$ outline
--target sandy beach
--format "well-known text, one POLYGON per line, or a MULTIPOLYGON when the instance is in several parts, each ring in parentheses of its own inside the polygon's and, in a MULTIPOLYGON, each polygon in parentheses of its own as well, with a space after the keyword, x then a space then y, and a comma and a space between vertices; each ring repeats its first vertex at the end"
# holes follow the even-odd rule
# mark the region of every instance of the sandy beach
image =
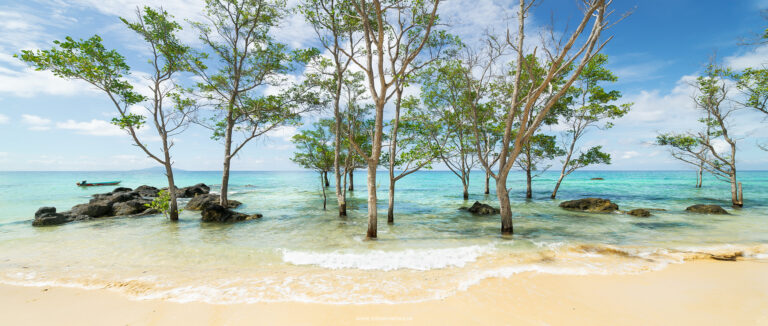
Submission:
POLYGON ((496 325, 768 325, 768 261, 723 262, 707 260, 698 260, 670 266, 664 270, 631 275, 593 275, 583 276, 524 273, 508 279, 491 278, 443 300, 404 304, 336 305, 297 303, 268 303, 223 305, 196 303, 175 303, 158 300, 135 301, 108 289, 90 290, 67 288, 0 286, 0 322, 8 325, 280 325, 496 325))

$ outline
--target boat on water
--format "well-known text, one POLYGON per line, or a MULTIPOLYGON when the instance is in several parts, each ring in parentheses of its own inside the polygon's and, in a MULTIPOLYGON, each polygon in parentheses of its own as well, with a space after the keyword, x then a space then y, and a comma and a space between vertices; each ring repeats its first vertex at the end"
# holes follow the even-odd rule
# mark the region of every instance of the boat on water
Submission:
POLYGON ((81 187, 98 186, 110 186, 117 185, 122 181, 118 181, 98 182, 90 182, 90 183, 85 180, 81 181, 83 182, 76 183, 76 185, 81 187))

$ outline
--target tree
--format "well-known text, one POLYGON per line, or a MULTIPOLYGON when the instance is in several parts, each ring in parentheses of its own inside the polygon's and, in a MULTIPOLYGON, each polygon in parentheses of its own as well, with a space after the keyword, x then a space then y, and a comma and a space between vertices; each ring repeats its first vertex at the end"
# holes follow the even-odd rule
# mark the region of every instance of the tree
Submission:
POLYGON ((711 173, 719 179, 731 183, 731 199, 734 207, 743 207, 743 195, 741 183, 737 180, 736 157, 737 149, 735 140, 728 130, 730 115, 741 107, 729 102, 729 96, 730 86, 723 77, 728 75, 728 70, 717 67, 714 63, 710 63, 703 75, 698 77, 694 85, 696 92, 694 99, 697 108, 701 110, 704 116, 699 120, 703 125, 703 131, 696 133, 674 133, 662 134, 657 137, 657 144, 670 147, 674 157, 690 164, 702 164, 703 169, 711 173), (724 144, 723 148, 717 148, 719 144, 724 144))
MULTIPOLYGON (((523 69, 515 69, 514 75, 501 81, 510 85, 511 90, 506 107, 506 112, 502 113, 504 130, 498 167, 498 172, 493 172, 489 163, 482 157, 482 149, 478 149, 478 157, 484 168, 496 180, 497 194, 500 203, 501 229, 502 234, 513 234, 513 228, 507 184, 507 177, 522 149, 522 145, 530 139, 539 127, 551 108, 555 105, 575 81, 586 65, 603 47, 609 39, 601 43, 600 36, 608 26, 607 20, 611 13, 609 9, 612 1, 600 0, 588 0, 583 3, 583 16, 574 29, 563 34, 566 38, 560 39, 550 29, 550 35, 542 38, 546 40, 554 40, 542 46, 542 66, 547 68, 540 81, 529 83, 526 90, 521 89, 525 83, 523 79, 523 69), (563 79, 563 86, 556 90, 552 87, 552 80, 563 79), (531 112, 537 106, 541 108, 532 120, 531 112)), ((525 57, 529 54, 537 55, 539 47, 526 46, 526 19, 534 3, 533 1, 520 0, 517 18, 517 33, 507 32, 506 44, 511 48, 517 65, 525 64, 525 57)), ((476 118, 473 125, 477 135, 479 122, 476 118)))
POLYGON ((524 145, 520 155, 517 160, 517 164, 522 170, 526 172, 526 198, 532 198, 532 179, 539 176, 551 166, 549 165, 542 167, 540 164, 547 160, 551 160, 556 157, 564 155, 565 151, 557 145, 556 136, 541 134, 536 134, 529 139, 524 145), (540 172, 535 174, 533 172, 540 172))
POLYGON ((296 151, 291 160, 304 168, 314 170, 318 172, 320 177, 320 185, 322 189, 323 199, 323 208, 325 211, 327 204, 326 188, 324 176, 332 169, 334 164, 334 151, 330 146, 333 135, 331 129, 335 123, 331 120, 322 120, 313 124, 313 129, 300 131, 299 133, 293 136, 291 141, 296 145, 296 151))
POLYGON ((564 136, 563 146, 567 148, 558 180, 550 198, 555 199, 563 179, 575 171, 587 166, 597 164, 610 164, 610 154, 602 152, 602 146, 595 146, 583 151, 577 148, 577 144, 590 128, 607 129, 614 125, 609 120, 617 119, 628 113, 632 104, 628 103, 617 105, 613 103, 621 98, 621 93, 617 90, 605 90, 601 84, 608 82, 615 82, 619 79, 609 70, 605 66, 608 57, 603 54, 598 54, 587 64, 571 89, 569 105, 559 112, 562 121, 567 127, 564 136), (577 149, 580 153, 574 158, 577 149))
POLYGON ((431 169, 431 163, 438 156, 437 149, 433 147, 429 140, 429 129, 431 124, 431 120, 424 120, 424 116, 418 114, 419 99, 415 97, 408 97, 402 103, 402 107, 406 109, 405 115, 400 120, 398 116, 390 122, 390 128, 398 128, 398 131, 392 131, 393 137, 390 138, 390 151, 384 154, 382 161, 389 171, 389 202, 387 220, 388 224, 394 224, 394 215, 395 185, 397 181, 423 168, 431 169), (394 137, 399 134, 399 138, 394 137))
POLYGON ((276 27, 285 13, 285 2, 280 0, 206 0, 207 23, 196 22, 192 24, 199 32, 200 41, 212 52, 217 68, 209 68, 202 61, 192 67, 201 81, 196 85, 200 96, 216 110, 215 116, 202 124, 212 129, 214 139, 223 140, 224 150, 220 204, 226 208, 231 161, 248 142, 278 127, 300 123, 300 114, 322 105, 316 93, 310 91, 308 84, 287 84, 285 75, 305 65, 319 52, 315 49, 301 50, 289 50, 286 45, 275 41, 270 35, 271 28, 276 27), (277 94, 264 94, 265 89, 269 86, 284 89, 277 94), (236 133, 241 135, 239 143, 235 143, 236 133))
POLYGON ((346 164, 343 172, 341 168, 342 154, 342 142, 343 114, 340 109, 345 75, 358 49, 358 44, 361 39, 355 32, 359 22, 355 19, 349 2, 342 0, 304 0, 299 9, 315 31, 321 44, 328 52, 331 58, 328 62, 320 65, 319 75, 327 77, 323 88, 332 98, 335 125, 334 123, 334 164, 333 169, 335 177, 335 191, 338 204, 339 216, 346 216, 346 190, 342 185, 342 175, 347 176, 346 164), (342 51, 343 47, 351 55, 346 57, 342 51))
POLYGON ((371 153, 365 154, 357 143, 352 141, 352 145, 367 162, 368 206, 368 229, 365 236, 370 239, 377 239, 377 216, 376 172, 380 160, 383 138, 384 108, 394 94, 395 84, 409 77, 411 64, 427 44, 437 17, 439 0, 407 0, 382 3, 378 0, 369 1, 357 0, 350 0, 361 26, 364 42, 363 57, 357 57, 353 54, 344 52, 365 74, 368 84, 369 94, 375 106, 371 153), (398 52, 404 49, 412 49, 403 58, 388 66, 386 56, 393 51, 398 52))
POLYGON ((439 61, 427 68, 419 77, 422 86, 421 91, 424 104, 419 113, 420 119, 432 122, 427 130, 431 141, 431 146, 437 150, 437 154, 441 161, 461 180, 463 188, 463 197, 466 201, 469 197, 468 189, 471 171, 477 164, 476 154, 474 150, 476 139, 472 128, 470 115, 468 110, 471 93, 467 91, 464 84, 465 80, 460 72, 462 68, 459 62, 454 60, 439 61))
POLYGON ((168 209, 169 216, 172 221, 177 221, 179 217, 176 189, 172 167, 173 163, 170 151, 174 144, 172 139, 187 128, 195 106, 193 101, 182 97, 180 88, 174 80, 182 73, 190 70, 190 62, 195 62, 199 59, 193 55, 191 49, 179 41, 175 34, 182 29, 165 10, 145 7, 136 11, 136 21, 132 22, 121 18, 128 28, 137 33, 147 44, 151 55, 149 60, 152 71, 146 79, 151 96, 147 97, 135 91, 133 85, 126 79, 130 74, 130 68, 126 63, 124 57, 114 50, 107 50, 102 43, 102 39, 96 35, 87 40, 76 40, 68 36, 64 41, 54 41, 55 46, 50 50, 22 51, 20 58, 33 66, 38 70, 47 70, 62 78, 83 80, 107 94, 119 115, 111 121, 128 133, 136 145, 149 157, 165 167, 169 190, 168 209), (139 129, 147 125, 147 118, 161 141, 159 152, 151 150, 148 144, 144 143, 138 133, 139 129), (134 105, 141 105, 146 110, 139 114, 131 110, 134 105))

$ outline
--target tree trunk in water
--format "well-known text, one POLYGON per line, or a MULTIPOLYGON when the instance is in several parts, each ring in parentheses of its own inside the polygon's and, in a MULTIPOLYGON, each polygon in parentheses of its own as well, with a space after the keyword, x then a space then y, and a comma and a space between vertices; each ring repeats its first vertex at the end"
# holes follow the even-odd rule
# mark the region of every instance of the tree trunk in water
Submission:
POLYGON ((223 170, 221 190, 220 199, 220 206, 227 207, 228 202, 227 198, 228 190, 228 185, 230 169, 230 157, 225 158, 223 170))
POLYGON ((395 186, 395 182, 394 178, 390 177, 389 194, 389 202, 387 219, 387 223, 390 224, 394 224, 394 198, 395 186))
POLYGON ((326 181, 325 182, 327 182, 327 177, 326 172, 321 172, 320 175, 321 186, 323 197, 323 210, 326 210, 327 208, 327 202, 326 187, 328 186, 324 186, 324 180, 323 181, 324 177, 326 181))
POLYGON ((531 199, 532 197, 532 180, 531 171, 532 170, 528 169, 526 171, 526 185, 527 183, 526 197, 527 199, 531 199))
MULTIPOLYGON (((175 222, 179 220, 179 216, 177 198, 175 183, 171 165, 170 163, 166 163, 165 167, 166 169, 166 174, 168 181, 169 197, 170 195, 169 202, 170 208, 169 216, 170 220, 175 222)), ((169 162, 168 157, 166 162, 169 162)))
POLYGON ((353 176, 354 174, 354 170, 350 170, 349 175, 349 186, 348 190, 350 191, 354 191, 354 180, 353 176))
POLYGON ((512 215, 508 192, 506 186, 506 175, 500 175, 497 181, 497 196, 499 200, 500 207, 501 223, 501 231, 502 235, 509 235, 513 234, 513 228, 512 215))
POLYGON ((743 206, 743 194, 741 193, 742 189, 741 183, 737 182, 735 174, 734 173, 731 177, 732 202, 733 207, 739 208, 743 206))
POLYGON ((564 174, 561 174, 555 186, 552 194, 551 195, 551 199, 555 199, 561 183, 565 176, 564 174))
POLYGON ((490 193, 489 189, 490 173, 486 171, 485 184, 485 190, 484 194, 488 194, 490 193))
POLYGON ((703 179, 703 167, 700 166, 699 171, 698 169, 697 179, 697 183, 696 188, 700 188, 702 187, 703 179))
POLYGON ((376 179, 376 172, 377 162, 372 161, 368 163, 368 174, 367 178, 368 194, 368 213, 369 217, 367 234, 367 238, 372 239, 377 238, 377 208, 376 179))
POLYGON ((323 173, 324 178, 325 182, 325 187, 329 187, 330 185, 328 177, 328 173, 327 171, 323 173))
POLYGON ((468 189, 468 185, 469 184, 465 183, 463 185, 463 198, 464 200, 468 200, 469 198, 468 189))

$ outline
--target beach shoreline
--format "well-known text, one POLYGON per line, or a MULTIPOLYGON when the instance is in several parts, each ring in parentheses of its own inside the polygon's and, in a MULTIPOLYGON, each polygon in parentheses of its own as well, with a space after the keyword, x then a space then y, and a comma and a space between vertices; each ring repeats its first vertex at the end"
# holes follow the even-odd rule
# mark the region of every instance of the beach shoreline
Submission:
POLYGON ((6 325, 116 325, 162 325, 166 324, 209 325, 287 324, 294 325, 421 325, 428 324, 451 325, 481 324, 488 325, 644 325, 659 324, 682 325, 768 325, 768 260, 744 260, 733 262, 696 260, 679 264, 673 264, 662 270, 628 275, 560 275, 526 272, 507 278, 488 278, 445 299, 415 303, 346 305, 292 302, 240 304, 177 303, 159 300, 135 300, 109 289, 85 289, 58 287, 32 287, 0 285, 0 319, 6 325))

